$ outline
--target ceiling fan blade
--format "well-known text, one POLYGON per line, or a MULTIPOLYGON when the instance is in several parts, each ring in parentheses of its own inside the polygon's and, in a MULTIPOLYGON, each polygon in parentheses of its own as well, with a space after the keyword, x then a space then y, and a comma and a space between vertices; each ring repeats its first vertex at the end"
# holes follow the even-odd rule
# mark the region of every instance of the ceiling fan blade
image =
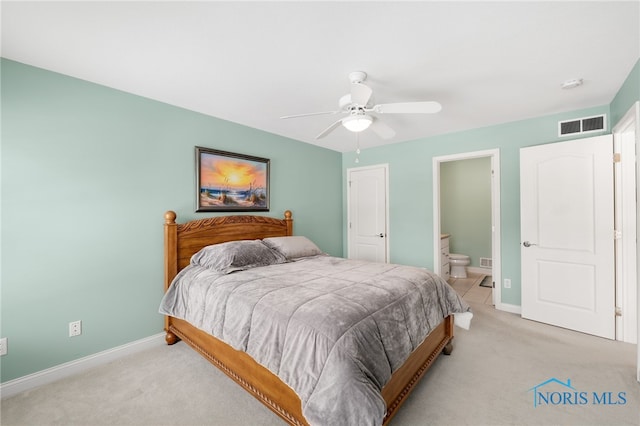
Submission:
POLYGON ((389 139, 395 136, 396 132, 394 130, 381 120, 376 117, 371 125, 371 129, 379 136, 384 139, 389 139))
POLYGON ((279 118, 284 119, 303 117, 309 116, 322 115, 336 114, 340 112, 342 112, 338 110, 336 111, 328 111, 320 112, 308 113, 292 115, 282 116, 279 118))
POLYGON ((341 125, 342 121, 342 119, 340 119, 321 132, 315 139, 320 139, 324 137, 336 128, 341 125))
POLYGON ((372 93, 372 89, 365 85, 361 83, 351 83, 351 102, 358 105, 363 106, 367 104, 371 97, 372 93))
POLYGON ((380 113, 438 113, 442 108, 440 103, 432 101, 424 101, 422 102, 413 102, 393 103, 376 105, 371 109, 375 112, 380 113))

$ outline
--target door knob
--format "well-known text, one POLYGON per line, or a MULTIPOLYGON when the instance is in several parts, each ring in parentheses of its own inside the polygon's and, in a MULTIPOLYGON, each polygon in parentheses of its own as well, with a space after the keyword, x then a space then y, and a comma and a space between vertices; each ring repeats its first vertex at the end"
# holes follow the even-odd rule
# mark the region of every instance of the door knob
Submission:
POLYGON ((524 247, 536 246, 538 244, 532 243, 531 243, 528 241, 524 241, 523 244, 524 247))
POLYGON ((382 233, 378 233, 380 234, 374 235, 379 237, 381 238, 384 238, 384 234, 382 233))

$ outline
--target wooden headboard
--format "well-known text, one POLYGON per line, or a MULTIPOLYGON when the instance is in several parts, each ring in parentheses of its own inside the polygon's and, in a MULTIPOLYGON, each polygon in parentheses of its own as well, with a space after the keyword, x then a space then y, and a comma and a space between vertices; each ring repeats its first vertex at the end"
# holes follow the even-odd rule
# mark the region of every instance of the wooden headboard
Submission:
POLYGON ((165 213, 164 240, 165 292, 178 272, 189 264, 191 256, 207 245, 216 244, 231 241, 293 235, 293 221, 291 211, 287 210, 284 214, 284 219, 279 219, 263 216, 244 215, 224 216, 195 220, 180 224, 176 223, 177 214, 171 210, 165 213))

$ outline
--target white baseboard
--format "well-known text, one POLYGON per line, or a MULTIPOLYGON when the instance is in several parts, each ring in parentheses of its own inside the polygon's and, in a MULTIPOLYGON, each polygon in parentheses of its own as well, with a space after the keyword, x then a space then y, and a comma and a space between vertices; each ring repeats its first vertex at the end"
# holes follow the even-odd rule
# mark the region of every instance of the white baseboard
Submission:
POLYGON ((0 396, 2 399, 13 396, 20 393, 79 373, 98 366, 103 365, 120 358, 129 355, 166 344, 164 339, 166 333, 161 333, 85 357, 59 365, 0 384, 0 396))
POLYGON ((521 315, 521 306, 517 305, 508 304, 502 303, 500 303, 495 305, 495 309, 505 311, 507 312, 516 314, 521 315))
POLYGON ((479 267, 471 266, 467 266, 466 268, 468 272, 471 272, 479 274, 492 275, 492 269, 490 268, 479 267))

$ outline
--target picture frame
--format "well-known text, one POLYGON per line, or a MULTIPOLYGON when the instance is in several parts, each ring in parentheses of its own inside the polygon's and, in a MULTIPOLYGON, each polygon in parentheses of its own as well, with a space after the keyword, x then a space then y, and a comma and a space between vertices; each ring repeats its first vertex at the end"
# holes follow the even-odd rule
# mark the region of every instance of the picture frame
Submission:
POLYGON ((270 172, 270 159, 195 146, 196 162, 196 212, 229 212, 252 211, 269 211, 270 190, 269 186, 270 172))

